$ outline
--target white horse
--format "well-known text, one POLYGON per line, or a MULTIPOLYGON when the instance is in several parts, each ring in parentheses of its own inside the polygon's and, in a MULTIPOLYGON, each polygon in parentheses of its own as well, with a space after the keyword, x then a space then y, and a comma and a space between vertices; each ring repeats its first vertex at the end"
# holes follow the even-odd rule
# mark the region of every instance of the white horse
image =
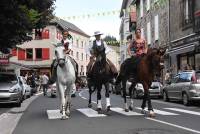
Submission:
POLYGON ((62 44, 58 43, 55 49, 55 53, 57 64, 58 62, 57 70, 57 74, 56 87, 59 95, 60 103, 60 111, 62 115, 62 118, 60 119, 65 119, 69 118, 70 113, 71 97, 71 92, 74 87, 75 83, 75 78, 76 80, 75 74, 75 70, 69 58, 70 58, 69 55, 65 54, 65 49, 62 44))

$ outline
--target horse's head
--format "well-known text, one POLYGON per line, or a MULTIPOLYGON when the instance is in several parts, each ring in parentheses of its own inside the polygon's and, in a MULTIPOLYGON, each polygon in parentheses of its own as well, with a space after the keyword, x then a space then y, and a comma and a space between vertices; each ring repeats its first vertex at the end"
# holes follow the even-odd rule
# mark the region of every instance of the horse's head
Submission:
POLYGON ((59 66, 62 67, 63 67, 66 61, 66 55, 64 46, 61 44, 60 44, 56 46, 55 51, 56 60, 57 60, 59 66))
POLYGON ((153 70, 156 74, 157 76, 161 76, 161 71, 164 67, 164 61, 163 57, 165 53, 165 51, 166 50, 162 49, 155 48, 151 49, 152 48, 148 49, 147 56, 149 61, 151 61, 151 66, 153 70))
POLYGON ((106 59, 105 48, 104 50, 98 51, 96 55, 96 62, 100 63, 101 65, 105 65, 106 63, 106 59))

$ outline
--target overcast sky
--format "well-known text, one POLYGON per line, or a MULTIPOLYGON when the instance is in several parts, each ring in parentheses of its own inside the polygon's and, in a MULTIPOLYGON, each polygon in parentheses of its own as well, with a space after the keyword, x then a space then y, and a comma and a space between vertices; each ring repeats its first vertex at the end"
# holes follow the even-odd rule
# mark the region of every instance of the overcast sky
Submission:
POLYGON ((56 0, 56 4, 55 15, 62 18, 63 17, 80 16, 86 15, 89 14, 91 15, 96 14, 95 17, 89 17, 91 18, 86 17, 84 20, 82 17, 78 19, 74 19, 66 20, 74 24, 84 31, 86 33, 90 35, 93 35, 94 31, 100 31, 104 33, 104 35, 112 35, 119 39, 119 32, 120 22, 119 13, 108 15, 102 16, 104 15, 97 16, 97 13, 99 13, 111 11, 115 10, 120 10, 122 2, 122 0, 74 0, 70 1, 66 0, 56 0))

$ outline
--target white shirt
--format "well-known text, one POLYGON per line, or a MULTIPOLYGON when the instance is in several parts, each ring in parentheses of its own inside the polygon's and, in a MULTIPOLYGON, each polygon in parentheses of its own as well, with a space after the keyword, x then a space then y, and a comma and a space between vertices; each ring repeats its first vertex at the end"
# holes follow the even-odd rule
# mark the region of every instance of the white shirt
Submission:
MULTIPOLYGON (((91 53, 90 52, 93 46, 93 42, 90 42, 90 43, 86 49, 86 53, 90 56, 91 56, 91 53)), ((106 55, 107 54, 111 51, 110 47, 107 46, 106 42, 102 42, 104 43, 105 51, 106 55)), ((96 39, 96 42, 97 46, 101 46, 101 40, 97 41, 96 39)))
POLYGON ((47 84, 49 79, 47 75, 42 75, 42 84, 47 84))
POLYGON ((72 49, 72 40, 68 39, 66 39, 65 38, 64 43, 68 43, 67 42, 69 43, 68 49, 72 49))

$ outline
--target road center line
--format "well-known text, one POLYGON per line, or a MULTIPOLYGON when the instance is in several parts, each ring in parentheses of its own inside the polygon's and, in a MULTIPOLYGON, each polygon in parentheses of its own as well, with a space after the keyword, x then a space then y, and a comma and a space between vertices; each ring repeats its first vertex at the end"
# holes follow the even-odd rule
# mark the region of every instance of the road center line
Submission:
POLYGON ((167 122, 155 119, 151 118, 147 117, 149 118, 145 118, 149 120, 150 120, 164 124, 178 128, 192 132, 197 133, 199 133, 200 134, 200 131, 199 131, 192 129, 182 126, 181 126, 167 122))

